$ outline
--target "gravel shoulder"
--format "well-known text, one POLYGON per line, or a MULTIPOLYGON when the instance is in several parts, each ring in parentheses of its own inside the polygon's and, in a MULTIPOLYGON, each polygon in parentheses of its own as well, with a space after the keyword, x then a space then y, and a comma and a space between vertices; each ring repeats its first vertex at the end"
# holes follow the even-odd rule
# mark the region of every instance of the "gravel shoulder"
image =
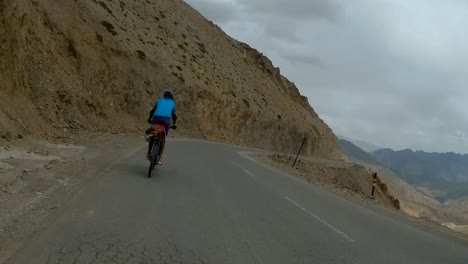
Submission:
POLYGON ((133 135, 86 134, 64 139, 52 139, 48 141, 29 139, 23 139, 2 142, 0 148, 0 264, 25 241, 59 212, 73 196, 83 189, 108 168, 128 156, 142 150, 145 143, 141 136, 133 135))

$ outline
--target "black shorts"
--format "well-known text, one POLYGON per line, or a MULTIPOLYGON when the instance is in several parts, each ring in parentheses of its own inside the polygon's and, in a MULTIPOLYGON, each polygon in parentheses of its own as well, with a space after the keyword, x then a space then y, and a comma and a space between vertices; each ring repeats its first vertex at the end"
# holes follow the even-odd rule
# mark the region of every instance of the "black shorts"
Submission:
POLYGON ((152 120, 152 124, 164 125, 166 130, 166 136, 169 132, 169 131, 171 124, 171 118, 159 116, 154 116, 152 120))

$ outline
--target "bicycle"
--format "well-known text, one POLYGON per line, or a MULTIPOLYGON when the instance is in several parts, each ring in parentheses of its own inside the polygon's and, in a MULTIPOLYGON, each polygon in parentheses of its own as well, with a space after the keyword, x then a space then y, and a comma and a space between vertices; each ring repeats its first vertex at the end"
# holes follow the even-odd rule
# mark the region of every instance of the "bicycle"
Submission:
MULTIPOLYGON (((166 137, 166 130, 164 125, 155 124, 154 123, 150 129, 146 131, 146 135, 145 137, 147 142, 150 142, 153 138, 153 142, 150 153, 150 164, 148 174, 148 178, 152 178, 152 173, 155 168, 157 164, 157 160, 159 159, 160 155, 161 143, 165 143, 166 137)), ((174 125, 169 128, 173 129, 175 129, 178 127, 174 125)))

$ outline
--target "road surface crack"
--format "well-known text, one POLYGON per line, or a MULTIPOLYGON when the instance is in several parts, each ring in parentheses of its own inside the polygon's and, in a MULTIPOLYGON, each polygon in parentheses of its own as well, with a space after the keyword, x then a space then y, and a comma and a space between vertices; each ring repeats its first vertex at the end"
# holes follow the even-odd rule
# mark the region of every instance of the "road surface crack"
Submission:
POLYGON ((125 239, 110 235, 101 235, 92 233, 70 241, 58 247, 56 251, 47 257, 47 264, 60 264, 64 263, 83 264, 96 264, 100 263, 111 264, 176 264, 182 263, 187 264, 205 264, 202 258, 191 249, 187 249, 171 241, 162 242, 144 241, 137 242, 130 239, 125 239))

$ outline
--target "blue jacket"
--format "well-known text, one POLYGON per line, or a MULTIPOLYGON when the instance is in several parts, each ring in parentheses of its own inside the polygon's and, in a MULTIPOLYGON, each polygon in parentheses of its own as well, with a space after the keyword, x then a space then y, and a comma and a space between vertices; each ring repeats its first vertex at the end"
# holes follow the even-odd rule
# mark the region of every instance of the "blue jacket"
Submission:
POLYGON ((154 117, 165 117, 170 119, 174 119, 174 123, 175 122, 177 118, 176 113, 176 106, 175 102, 171 99, 165 98, 161 98, 155 104, 152 112, 154 117))

